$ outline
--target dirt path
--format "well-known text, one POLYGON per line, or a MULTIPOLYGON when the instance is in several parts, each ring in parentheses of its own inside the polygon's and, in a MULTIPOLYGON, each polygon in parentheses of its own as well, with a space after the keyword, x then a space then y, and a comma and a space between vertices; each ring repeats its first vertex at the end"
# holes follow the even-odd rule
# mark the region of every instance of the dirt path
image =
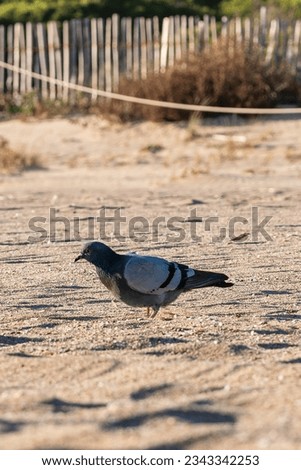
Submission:
POLYGON ((301 120, 265 121, 233 125, 226 121, 222 124, 184 125, 147 123, 122 125, 93 117, 79 117, 71 120, 64 119, 0 122, 0 134, 14 150, 37 155, 44 169, 0 177, 1 332, 0 337, 0 428, 2 449, 113 449, 228 449, 300 449, 301 398, 300 279, 301 120), (109 293, 100 284, 92 267, 84 263, 72 263, 84 239, 105 237, 108 244, 121 252, 135 250, 227 273, 236 285, 230 289, 205 289, 184 295, 156 320, 148 320, 144 311, 113 302, 109 293), (103 220, 103 216, 127 218, 113 224, 103 220))

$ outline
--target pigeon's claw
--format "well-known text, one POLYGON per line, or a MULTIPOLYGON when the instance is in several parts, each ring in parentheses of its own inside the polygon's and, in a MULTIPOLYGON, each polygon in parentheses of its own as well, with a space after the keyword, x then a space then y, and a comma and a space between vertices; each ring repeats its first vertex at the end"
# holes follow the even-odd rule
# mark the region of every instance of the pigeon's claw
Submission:
POLYGON ((150 316, 151 318, 155 318, 160 308, 161 307, 156 306, 151 308, 153 309, 153 311, 150 316))

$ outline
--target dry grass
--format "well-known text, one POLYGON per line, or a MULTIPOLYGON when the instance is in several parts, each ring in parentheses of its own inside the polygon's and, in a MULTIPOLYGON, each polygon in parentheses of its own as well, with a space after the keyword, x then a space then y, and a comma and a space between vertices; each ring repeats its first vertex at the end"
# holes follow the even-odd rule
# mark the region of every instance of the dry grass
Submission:
POLYGON ((41 168, 41 164, 38 157, 35 155, 23 155, 15 151, 8 146, 8 142, 0 136, 0 174, 10 174, 19 173, 25 170, 29 170, 37 169, 41 168))
MULTIPOLYGON (((162 74, 156 75, 150 75, 144 80, 122 80, 119 89, 119 93, 143 98, 192 104, 241 107, 270 107, 279 103, 283 98, 298 101, 298 86, 285 65, 266 65, 257 49, 247 53, 243 47, 232 47, 227 44, 220 42, 209 50, 190 58, 188 62, 179 63, 162 74)), ((121 119, 148 119, 157 121, 164 120, 173 121, 191 118, 191 112, 112 101, 103 104, 105 108, 121 117, 121 119)))

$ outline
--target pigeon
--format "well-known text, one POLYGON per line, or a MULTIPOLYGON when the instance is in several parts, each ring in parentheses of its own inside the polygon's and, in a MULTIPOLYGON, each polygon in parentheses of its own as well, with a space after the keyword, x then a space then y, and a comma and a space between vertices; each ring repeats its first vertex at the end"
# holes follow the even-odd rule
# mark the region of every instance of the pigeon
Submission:
POLYGON ((234 284, 226 281, 229 277, 224 274, 197 270, 183 264, 152 256, 143 256, 133 252, 124 255, 117 253, 103 243, 94 241, 85 244, 80 255, 76 257, 75 262, 83 259, 94 265, 101 282, 112 292, 113 296, 128 305, 135 307, 146 307, 152 319, 156 316, 160 308, 172 303, 180 294, 195 289, 212 286, 224 288, 230 287, 234 284))

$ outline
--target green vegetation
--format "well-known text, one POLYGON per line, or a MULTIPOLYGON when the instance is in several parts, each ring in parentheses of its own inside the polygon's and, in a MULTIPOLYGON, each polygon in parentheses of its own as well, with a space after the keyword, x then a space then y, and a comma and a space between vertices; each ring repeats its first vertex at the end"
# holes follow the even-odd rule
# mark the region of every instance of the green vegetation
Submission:
POLYGON ((45 22, 51 20, 58 20, 62 21, 68 19, 90 17, 105 17, 110 16, 114 13, 118 13, 122 16, 152 16, 157 15, 161 18, 167 15, 185 14, 188 15, 202 15, 206 13, 216 14, 220 0, 207 1, 205 0, 142 0, 138 1, 134 0, 126 0, 122 1, 116 0, 0 0, 0 23, 5 24, 30 21, 35 22, 45 22))
POLYGON ((287 17, 297 17, 301 15, 301 0, 221 0, 219 7, 219 12, 227 16, 250 16, 255 13, 259 10, 260 6, 268 6, 274 13, 284 15, 287 17))
POLYGON ((301 0, 183 0, 126 0, 122 1, 118 0, 0 0, 0 24, 9 24, 17 22, 46 22, 50 20, 57 20, 61 21, 74 18, 95 17, 107 17, 117 12, 120 16, 144 16, 148 17, 156 15, 162 18, 166 16, 179 14, 204 16, 206 13, 217 16, 219 19, 222 15, 233 16, 242 16, 251 15, 257 12, 260 6, 265 5, 269 6, 274 11, 285 15, 289 17, 301 15, 301 0))

